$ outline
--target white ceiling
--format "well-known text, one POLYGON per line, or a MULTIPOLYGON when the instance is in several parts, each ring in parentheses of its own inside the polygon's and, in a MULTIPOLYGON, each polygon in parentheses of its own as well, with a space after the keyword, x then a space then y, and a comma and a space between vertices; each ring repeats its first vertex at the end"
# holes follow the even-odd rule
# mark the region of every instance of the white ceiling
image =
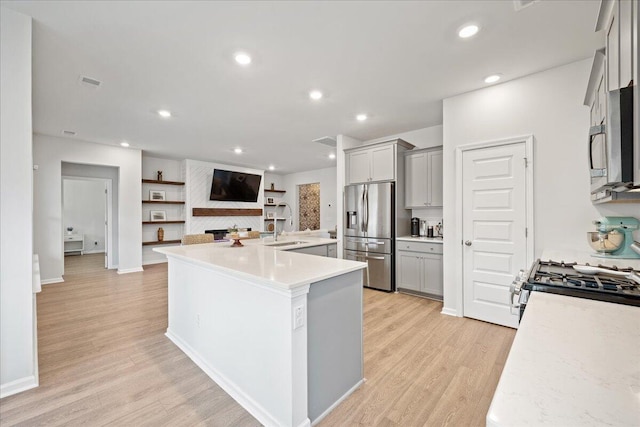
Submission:
POLYGON ((516 13, 512 1, 498 1, 350 2, 345 1, 251 2, 200 2, 2 1, 2 5, 34 17, 33 103, 35 132, 60 136, 63 129, 76 131, 78 139, 115 145, 124 140, 152 155, 214 161, 265 169, 273 163, 279 174, 333 166, 328 147, 310 141, 327 135, 345 134, 365 140, 442 123, 442 99, 485 86, 484 76, 500 72, 508 80, 591 56, 603 37, 593 32, 599 1, 541 1, 516 13), (468 41, 457 38, 457 28, 468 22, 479 23, 482 32, 468 41), (253 63, 244 69, 234 62, 233 54, 240 49, 252 54, 253 63), (96 90, 78 84, 80 74, 101 80, 104 84, 96 90), (308 91, 317 87, 326 94, 319 103, 309 100, 308 91), (165 107, 175 116, 163 121, 154 111, 165 107), (371 118, 363 123, 355 121, 355 113, 367 112, 371 118), (238 145, 246 151, 239 157, 232 150, 238 145))

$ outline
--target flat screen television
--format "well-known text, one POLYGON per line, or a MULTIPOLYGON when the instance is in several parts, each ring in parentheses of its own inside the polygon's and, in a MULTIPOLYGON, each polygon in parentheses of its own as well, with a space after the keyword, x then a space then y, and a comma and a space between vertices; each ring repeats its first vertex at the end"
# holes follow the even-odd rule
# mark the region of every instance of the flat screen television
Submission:
POLYGON ((214 169, 210 196, 210 200, 221 201, 232 201, 253 202, 257 202, 262 177, 259 175, 216 169, 214 169))

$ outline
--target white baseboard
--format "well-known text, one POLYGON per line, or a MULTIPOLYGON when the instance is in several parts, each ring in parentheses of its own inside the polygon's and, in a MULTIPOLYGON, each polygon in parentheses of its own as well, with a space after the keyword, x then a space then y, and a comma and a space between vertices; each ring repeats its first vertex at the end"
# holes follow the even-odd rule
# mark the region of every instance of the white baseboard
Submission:
POLYGON ((443 307, 441 314, 457 317, 459 317, 457 311, 453 309, 449 308, 445 308, 443 307))
POLYGON ((120 274, 125 274, 138 272, 142 272, 144 271, 142 267, 136 267, 134 268, 126 269, 122 269, 118 268, 117 273, 120 274))
POLYGON ((146 265, 150 265, 163 263, 167 263, 169 259, 165 258, 163 259, 153 260, 145 261, 143 262, 143 266, 146 265))
POLYGON ((6 397, 28 390, 39 386, 37 377, 34 375, 26 377, 4 384, 0 385, 0 399, 6 397))
MULTIPOLYGON (((269 412, 253 399, 247 395, 235 384, 214 368, 209 365, 196 351, 180 338, 167 329, 166 336, 179 348, 204 372, 219 386, 264 426, 271 426, 278 427, 280 424, 269 412)), ((310 426, 308 418, 299 427, 310 426)))
POLYGON ((45 279, 40 281, 41 285, 45 285, 64 282, 64 279, 61 277, 57 277, 59 278, 45 279))
POLYGON ((362 379, 359 381, 341 397, 328 408, 311 423, 312 426, 316 425, 319 423, 331 412, 365 382, 365 379, 362 379))
POLYGON ((86 251, 82 252, 86 255, 87 254, 89 254, 103 253, 105 252, 104 249, 100 249, 102 250, 94 250, 86 251))

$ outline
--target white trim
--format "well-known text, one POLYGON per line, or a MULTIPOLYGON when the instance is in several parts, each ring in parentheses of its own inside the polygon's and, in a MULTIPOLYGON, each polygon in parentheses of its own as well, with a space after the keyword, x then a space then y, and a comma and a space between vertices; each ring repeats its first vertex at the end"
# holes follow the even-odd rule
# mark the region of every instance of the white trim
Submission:
POLYGON ((441 314, 450 316, 459 317, 457 311, 451 308, 442 307, 444 308, 441 310, 441 314))
POLYGON ((37 377, 35 375, 31 375, 10 382, 5 384, 0 385, 0 399, 34 388, 39 386, 37 377))
POLYGON ((356 390, 367 380, 363 378, 363 379, 359 381, 350 389, 342 396, 328 408, 311 423, 311 426, 315 426, 320 422, 356 390))
MULTIPOLYGON (((463 204, 463 181, 462 158, 465 151, 515 144, 524 143, 528 164, 525 170, 526 200, 526 224, 527 230, 526 253, 526 263, 531 264, 534 260, 535 239, 534 224, 534 159, 534 138, 532 134, 496 140, 483 141, 456 146, 455 159, 456 187, 456 198, 454 242, 462 242, 463 220, 462 208, 463 204)), ((457 258, 461 261, 459 266, 456 270, 455 281, 458 285, 456 301, 457 310, 449 308, 441 310, 443 314, 449 314, 455 312, 457 316, 464 317, 464 303, 463 299, 464 283, 463 245, 455 243, 458 248, 456 252, 457 258)))
MULTIPOLYGON (((204 372, 218 385, 237 402, 263 425, 276 427, 281 424, 268 412, 260 405, 247 395, 234 383, 208 364, 198 353, 198 352, 177 336, 167 329, 165 335, 181 350, 204 372)), ((301 427, 311 425, 308 418, 301 425, 301 427)))
POLYGON ((146 265, 150 265, 163 263, 167 263, 168 261, 167 257, 163 259, 161 259, 151 260, 143 262, 143 266, 146 265))
POLYGON ((64 279, 61 277, 56 277, 58 278, 46 279, 40 281, 41 285, 45 285, 64 282, 64 279))
POLYGON ((138 272, 142 272, 144 271, 142 267, 134 267, 136 268, 123 269, 119 269, 118 267, 117 273, 120 274, 125 274, 138 272))

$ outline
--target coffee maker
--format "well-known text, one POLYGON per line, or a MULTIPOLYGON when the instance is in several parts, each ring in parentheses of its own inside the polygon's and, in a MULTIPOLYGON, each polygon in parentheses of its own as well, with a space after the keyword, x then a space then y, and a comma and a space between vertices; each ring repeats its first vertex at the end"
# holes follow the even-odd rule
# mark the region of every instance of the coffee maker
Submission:
POLYGON ((412 217, 414 218, 411 218, 411 236, 414 237, 419 237, 420 235, 420 219, 416 217, 412 217))

